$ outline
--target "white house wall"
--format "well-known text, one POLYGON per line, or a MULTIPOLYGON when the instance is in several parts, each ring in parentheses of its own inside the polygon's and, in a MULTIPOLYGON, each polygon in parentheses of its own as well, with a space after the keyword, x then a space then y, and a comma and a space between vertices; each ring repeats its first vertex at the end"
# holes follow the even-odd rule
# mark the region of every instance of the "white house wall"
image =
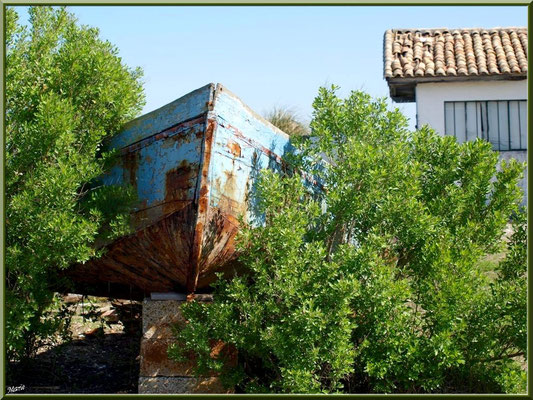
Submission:
MULTIPOLYGON (((418 83, 416 87, 417 126, 420 127, 426 124, 430 125, 435 131, 443 135, 445 130, 444 114, 444 101, 474 101, 497 100, 523 100, 527 99, 527 80, 521 80, 519 81, 494 81, 460 82, 418 83)), ((500 154, 500 159, 505 159, 514 158, 522 162, 527 162, 527 151, 502 151, 500 154)), ((523 205, 527 204, 527 168, 524 177, 520 183, 521 188, 524 192, 524 200, 523 205)))
POLYGON ((504 81, 450 82, 428 83, 417 83, 416 88, 417 122, 418 127, 428 124, 439 133, 444 134, 444 101, 509 100, 523 100, 527 99, 527 80, 520 80, 518 81, 504 81))

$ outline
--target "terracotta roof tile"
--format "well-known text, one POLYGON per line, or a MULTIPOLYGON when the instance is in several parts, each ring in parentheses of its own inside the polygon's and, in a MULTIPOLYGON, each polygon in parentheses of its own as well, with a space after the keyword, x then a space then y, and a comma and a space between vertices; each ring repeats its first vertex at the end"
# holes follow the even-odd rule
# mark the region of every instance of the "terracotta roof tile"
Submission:
POLYGON ((512 27, 507 28, 480 29, 476 28, 450 30, 446 28, 434 29, 402 29, 386 30, 384 37, 384 77, 389 78, 414 77, 455 76, 507 75, 512 76, 527 74, 527 27, 512 27))

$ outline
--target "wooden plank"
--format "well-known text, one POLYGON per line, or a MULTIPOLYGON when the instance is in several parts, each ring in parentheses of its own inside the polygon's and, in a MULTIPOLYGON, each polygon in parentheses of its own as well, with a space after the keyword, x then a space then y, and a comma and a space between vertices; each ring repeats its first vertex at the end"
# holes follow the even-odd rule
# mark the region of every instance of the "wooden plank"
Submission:
POLYGON ((186 121, 207 112, 212 102, 215 85, 210 83, 185 95, 170 103, 158 109, 143 115, 125 124, 124 129, 112 138, 109 143, 111 148, 122 148, 130 145, 163 131, 178 122, 186 121))
POLYGON ((139 204, 132 210, 135 232, 105 245, 107 250, 104 256, 76 266, 69 271, 69 276, 74 280, 89 284, 98 283, 129 284, 144 292, 158 293, 179 290, 189 293, 211 284, 216 278, 215 272, 233 272, 235 253, 234 238, 239 226, 238 216, 249 217, 247 195, 253 191, 253 180, 261 168, 282 169, 288 167, 281 157, 286 153, 294 150, 287 135, 254 112, 237 97, 220 85, 208 85, 130 123, 113 143, 120 147, 121 156, 109 174, 101 178, 105 185, 129 183, 137 189, 139 204))

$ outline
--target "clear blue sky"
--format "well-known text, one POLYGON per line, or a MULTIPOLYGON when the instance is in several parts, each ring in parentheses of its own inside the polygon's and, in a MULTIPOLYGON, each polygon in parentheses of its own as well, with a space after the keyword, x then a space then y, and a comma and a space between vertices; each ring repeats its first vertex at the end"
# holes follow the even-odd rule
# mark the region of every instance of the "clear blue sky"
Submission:
MULTIPOLYGON (((68 9, 76 15, 81 23, 99 27, 102 38, 109 40, 119 48, 121 57, 130 67, 139 66, 143 69, 147 101, 144 112, 153 110, 209 82, 221 82, 257 112, 263 113, 275 106, 288 106, 294 108, 303 119, 310 120, 312 111, 311 104, 320 85, 333 84, 341 86, 340 95, 346 95, 350 90, 362 89, 374 96, 388 96, 388 88, 382 72, 383 33, 390 28, 428 28, 443 27, 454 28, 510 26, 527 26, 527 6, 358 6, 286 7, 264 6, 150 6, 73 6, 68 9)), ((414 103, 398 105, 411 120, 411 127, 414 127, 415 111, 414 103)))

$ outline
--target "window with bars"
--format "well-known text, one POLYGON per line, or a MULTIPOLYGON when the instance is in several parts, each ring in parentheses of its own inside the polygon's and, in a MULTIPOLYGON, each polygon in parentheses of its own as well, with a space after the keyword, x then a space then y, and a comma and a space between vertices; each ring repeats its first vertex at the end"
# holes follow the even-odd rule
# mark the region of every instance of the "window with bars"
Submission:
POLYGON ((493 149, 497 151, 520 150, 527 150, 527 100, 506 100, 504 101, 453 101, 444 103, 445 113, 445 134, 455 136, 460 143, 478 138, 486 139, 493 145, 493 149))

